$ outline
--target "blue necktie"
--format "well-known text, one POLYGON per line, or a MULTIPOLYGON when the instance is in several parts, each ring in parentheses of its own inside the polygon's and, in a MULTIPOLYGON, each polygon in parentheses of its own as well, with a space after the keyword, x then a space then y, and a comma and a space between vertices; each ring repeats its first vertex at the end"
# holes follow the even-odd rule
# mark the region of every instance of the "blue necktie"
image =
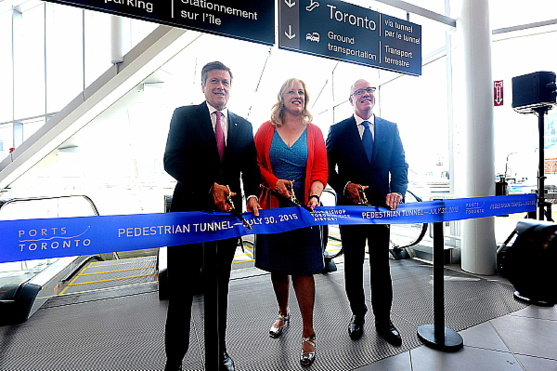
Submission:
POLYGON ((371 123, 368 121, 364 121, 361 123, 365 126, 362 138, 362 143, 364 147, 368 160, 371 162, 373 150, 373 139, 370 127, 371 123))

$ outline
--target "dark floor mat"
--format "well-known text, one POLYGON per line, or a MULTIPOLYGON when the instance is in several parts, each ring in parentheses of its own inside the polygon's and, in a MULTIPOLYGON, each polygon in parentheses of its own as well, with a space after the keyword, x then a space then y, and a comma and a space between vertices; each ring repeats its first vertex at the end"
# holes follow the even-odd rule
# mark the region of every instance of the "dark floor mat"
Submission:
MULTIPOLYGON (((70 296, 44 307, 26 322, 20 325, 0 327, 0 370, 163 370, 165 361, 164 346, 164 327, 167 303, 159 301, 158 294, 151 285, 145 285, 144 291, 137 288, 107 291, 107 297, 101 294, 76 296, 73 302, 70 296)), ((344 291, 343 267, 341 263, 337 272, 316 276, 317 291, 316 295, 315 324, 317 339, 317 359, 311 370, 352 370, 422 345, 416 335, 418 326, 433 323, 432 267, 413 260, 391 261, 394 292, 392 318, 402 334, 404 344, 400 347, 391 346, 376 336, 372 314, 368 313, 364 336, 358 341, 349 340, 347 326, 351 315, 344 291)), ((303 370, 298 361, 301 348, 301 318, 293 290, 290 303, 292 318, 289 328, 279 340, 268 337, 268 330, 276 315, 277 307, 269 276, 257 273, 254 277, 232 280, 230 288, 230 305, 227 342, 230 355, 234 358, 238 370, 303 370)), ((458 331, 526 307, 513 298, 511 286, 445 269, 446 326, 458 331)), ((184 370, 203 370, 203 308, 201 298, 195 298, 189 351, 184 360, 184 370)))

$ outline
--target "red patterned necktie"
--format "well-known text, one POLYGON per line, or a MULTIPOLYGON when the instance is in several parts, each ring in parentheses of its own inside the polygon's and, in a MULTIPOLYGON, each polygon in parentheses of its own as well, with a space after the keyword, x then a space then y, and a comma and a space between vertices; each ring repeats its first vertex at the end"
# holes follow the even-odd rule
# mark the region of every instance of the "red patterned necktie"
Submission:
POLYGON ((217 147, 219 154, 220 159, 222 162, 224 153, 225 147, 225 139, 224 132, 222 128, 221 117, 222 113, 219 111, 215 111, 216 117, 215 134, 217 145, 217 147))

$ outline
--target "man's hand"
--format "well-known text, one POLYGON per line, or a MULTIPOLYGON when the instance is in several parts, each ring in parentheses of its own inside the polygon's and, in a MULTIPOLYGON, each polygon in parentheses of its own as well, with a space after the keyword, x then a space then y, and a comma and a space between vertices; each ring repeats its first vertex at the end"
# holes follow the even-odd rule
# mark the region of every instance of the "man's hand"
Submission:
POLYGON ((220 185, 214 182, 211 192, 217 210, 225 212, 229 212, 233 209, 227 199, 229 196, 232 197, 236 195, 236 193, 230 191, 228 187, 224 185, 220 185))
POLYGON ((354 183, 348 183, 345 188, 345 196, 347 197, 355 203, 359 205, 362 201, 362 199, 359 192, 363 192, 369 186, 364 186, 354 183))
POLYGON ((259 209, 261 208, 256 198, 257 197, 251 197, 247 200, 246 205, 247 211, 253 211, 254 216, 257 217, 259 216, 259 209))
POLYGON ((402 197, 401 194, 397 193, 388 193, 386 197, 386 203, 388 207, 390 207, 391 210, 396 210, 398 206, 401 202, 402 201, 402 197))

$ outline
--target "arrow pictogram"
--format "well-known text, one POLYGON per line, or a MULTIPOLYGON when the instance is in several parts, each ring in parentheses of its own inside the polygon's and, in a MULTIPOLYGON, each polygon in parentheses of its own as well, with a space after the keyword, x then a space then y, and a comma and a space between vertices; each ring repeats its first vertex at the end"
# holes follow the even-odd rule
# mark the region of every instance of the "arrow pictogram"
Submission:
POLYGON ((296 2, 294 1, 288 0, 284 0, 285 4, 290 8, 291 8, 296 5, 296 2))
POLYGON ((494 84, 494 102, 496 106, 499 106, 503 104, 503 81, 495 81, 494 84))
POLYGON ((288 27, 288 32, 285 32, 285 36, 289 38, 291 41, 296 35, 292 33, 292 27, 290 24, 288 27))

